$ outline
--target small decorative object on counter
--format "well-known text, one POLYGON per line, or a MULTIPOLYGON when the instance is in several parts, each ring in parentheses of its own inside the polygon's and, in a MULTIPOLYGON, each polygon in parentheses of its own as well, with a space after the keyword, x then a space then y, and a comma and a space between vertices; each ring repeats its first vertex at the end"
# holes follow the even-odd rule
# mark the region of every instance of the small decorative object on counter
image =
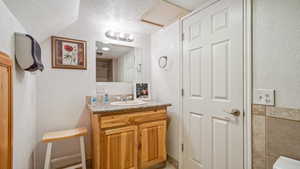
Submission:
POLYGON ((151 99, 150 88, 150 84, 148 83, 135 83, 134 86, 134 99, 143 100, 149 100, 151 99))

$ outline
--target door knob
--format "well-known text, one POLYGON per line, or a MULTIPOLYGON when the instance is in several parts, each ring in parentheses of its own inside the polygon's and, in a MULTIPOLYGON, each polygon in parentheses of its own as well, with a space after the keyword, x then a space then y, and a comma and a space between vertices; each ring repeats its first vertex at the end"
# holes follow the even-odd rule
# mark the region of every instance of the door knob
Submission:
POLYGON ((225 112, 234 116, 239 116, 240 115, 240 111, 237 109, 233 109, 229 111, 224 110, 226 111, 225 112))

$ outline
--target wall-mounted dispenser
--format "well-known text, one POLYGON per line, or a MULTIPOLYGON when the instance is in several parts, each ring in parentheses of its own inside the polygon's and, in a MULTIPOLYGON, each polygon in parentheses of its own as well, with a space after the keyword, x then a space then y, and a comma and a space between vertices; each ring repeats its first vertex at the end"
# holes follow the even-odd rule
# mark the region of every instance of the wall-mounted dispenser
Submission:
POLYGON ((31 36, 27 34, 19 33, 15 33, 15 44, 16 50, 15 48, 16 54, 16 59, 19 65, 23 70, 33 72, 38 70, 43 71, 44 67, 42 63, 41 56, 41 50, 40 46, 36 40, 31 36))

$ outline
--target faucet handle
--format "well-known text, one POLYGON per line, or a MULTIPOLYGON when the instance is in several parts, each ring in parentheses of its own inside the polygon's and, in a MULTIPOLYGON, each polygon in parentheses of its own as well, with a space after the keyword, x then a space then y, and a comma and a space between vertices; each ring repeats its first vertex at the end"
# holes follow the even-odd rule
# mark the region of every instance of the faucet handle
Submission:
POLYGON ((119 96, 114 97, 116 100, 121 101, 123 99, 119 96))
POLYGON ((128 96, 127 95, 126 100, 132 100, 134 98, 132 96, 128 96))

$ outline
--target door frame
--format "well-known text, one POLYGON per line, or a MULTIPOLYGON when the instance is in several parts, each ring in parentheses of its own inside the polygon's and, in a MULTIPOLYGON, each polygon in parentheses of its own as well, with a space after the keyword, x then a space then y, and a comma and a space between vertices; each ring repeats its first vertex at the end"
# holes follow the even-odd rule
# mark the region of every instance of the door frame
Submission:
POLYGON ((8 155, 9 153, 8 162, 8 168, 6 169, 12 169, 13 167, 13 73, 13 63, 9 56, 9 55, 6 54, 0 51, 0 65, 6 67, 7 67, 9 75, 9 81, 8 92, 9 98, 8 102, 9 106, 8 108, 9 118, 9 123, 8 121, 9 127, 9 134, 10 138, 8 138, 9 140, 9 150, 8 155))
MULTIPOLYGON (((243 91, 244 99, 243 103, 244 121, 244 169, 252 169, 252 118, 251 114, 252 110, 252 91, 253 81, 252 76, 253 72, 252 57, 253 50, 252 45, 253 42, 252 37, 253 32, 252 21, 252 6, 253 0, 243 0, 243 61, 243 71, 244 69, 243 77, 243 81, 244 87, 243 91)), ((189 14, 181 18, 179 22, 180 40, 180 49, 179 60, 181 64, 179 64, 180 77, 179 80, 179 86, 180 90, 183 89, 183 35, 183 21, 193 15, 201 11, 211 5, 221 0, 210 0, 205 3, 200 7, 189 14)), ((178 158, 179 165, 179 169, 183 169, 183 151, 182 153, 183 139, 183 98, 181 95, 180 99, 179 110, 180 110, 179 125, 179 145, 178 149, 179 153, 179 160, 178 158)))

